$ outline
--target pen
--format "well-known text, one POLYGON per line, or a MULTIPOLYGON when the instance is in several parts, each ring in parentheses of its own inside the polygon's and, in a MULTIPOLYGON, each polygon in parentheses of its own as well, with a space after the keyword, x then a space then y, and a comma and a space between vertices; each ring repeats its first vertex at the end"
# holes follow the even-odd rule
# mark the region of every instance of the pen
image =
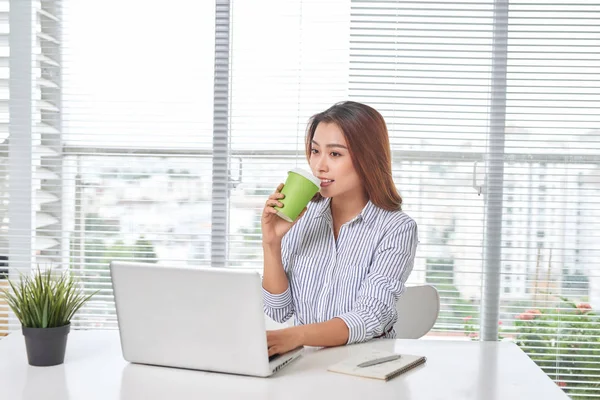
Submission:
POLYGON ((376 365, 387 362, 396 360, 402 357, 398 354, 395 355, 393 355, 379 358, 371 360, 358 364, 357 367, 361 368, 376 365))

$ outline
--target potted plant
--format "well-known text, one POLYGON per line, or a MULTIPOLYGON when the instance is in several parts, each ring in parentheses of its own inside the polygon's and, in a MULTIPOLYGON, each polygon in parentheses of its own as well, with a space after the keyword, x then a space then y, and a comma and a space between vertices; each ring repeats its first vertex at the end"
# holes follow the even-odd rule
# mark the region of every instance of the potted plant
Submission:
POLYGON ((71 318, 95 293, 85 296, 82 290, 69 272, 56 273, 50 268, 42 272, 39 267, 29 276, 21 276, 19 282, 15 283, 9 280, 10 290, 2 289, 3 296, 11 309, 22 324, 22 331, 25 338, 26 347, 29 364, 35 366, 49 366, 63 364, 71 318))

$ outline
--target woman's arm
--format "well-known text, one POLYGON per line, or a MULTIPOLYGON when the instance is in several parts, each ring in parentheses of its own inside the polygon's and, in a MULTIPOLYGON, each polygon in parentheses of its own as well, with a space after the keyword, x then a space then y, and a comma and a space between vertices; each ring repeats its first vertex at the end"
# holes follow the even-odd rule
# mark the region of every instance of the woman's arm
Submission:
POLYGON ((274 193, 270 195, 264 207, 261 222, 262 240, 264 261, 263 272, 263 286, 264 312, 274 320, 281 323, 287 321, 294 313, 293 303, 287 275, 284 267, 285 247, 284 236, 306 212, 306 207, 294 223, 287 222, 276 215, 275 206, 282 207, 280 200, 285 196, 280 192, 284 184, 280 184, 274 193))
POLYGON ((288 279, 283 266, 281 245, 276 247, 263 245, 264 259, 263 286, 263 292, 264 310, 265 314, 275 321, 281 323, 285 322, 294 315, 294 308, 290 289, 288 279))
POLYGON ((310 346, 319 346, 327 347, 343 345, 347 343, 349 335, 349 330, 344 321, 338 318, 334 318, 332 319, 321 323, 309 324, 295 327, 299 329, 303 345, 310 346))
POLYGON ((282 294, 288 289, 289 285, 288 279, 283 266, 282 259, 281 242, 267 244, 263 243, 264 266, 263 275, 263 288, 271 294, 282 294))
POLYGON ((284 185, 280 184, 267 200, 264 207, 261 219, 261 229, 264 261, 263 280, 263 286, 266 291, 273 294, 282 294, 288 289, 289 283, 284 268, 282 260, 282 247, 283 239, 286 234, 304 214, 307 208, 304 209, 295 222, 289 222, 282 219, 276 215, 277 212, 274 207, 281 207, 284 205, 279 201, 286 196, 280 192, 284 185))
POLYGON ((349 335, 349 331, 348 327, 344 321, 338 318, 334 318, 324 322, 297 326, 278 330, 267 331, 267 341, 269 349, 269 355, 277 354, 281 354, 301 346, 330 347, 343 345, 348 342, 349 335))

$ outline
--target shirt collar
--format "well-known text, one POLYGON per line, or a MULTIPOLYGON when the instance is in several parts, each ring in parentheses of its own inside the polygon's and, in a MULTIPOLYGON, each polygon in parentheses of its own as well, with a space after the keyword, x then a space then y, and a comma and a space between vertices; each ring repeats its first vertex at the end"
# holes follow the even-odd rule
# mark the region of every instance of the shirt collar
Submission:
POLYGON ((316 208, 315 217, 313 218, 325 217, 331 219, 330 205, 331 199, 331 198, 324 198, 317 203, 316 204, 316 208))
POLYGON ((377 206, 376 206, 369 200, 359 215, 362 219, 364 221, 370 226, 377 218, 377 206))
MULTIPOLYGON (((369 200, 361 212, 352 220, 349 222, 353 222, 357 220, 361 220, 365 222, 369 226, 376 220, 377 216, 377 207, 369 200)), ((331 212, 330 208, 331 198, 325 198, 317 203, 317 209, 315 213, 315 218, 324 217, 329 220, 331 220, 331 212)))

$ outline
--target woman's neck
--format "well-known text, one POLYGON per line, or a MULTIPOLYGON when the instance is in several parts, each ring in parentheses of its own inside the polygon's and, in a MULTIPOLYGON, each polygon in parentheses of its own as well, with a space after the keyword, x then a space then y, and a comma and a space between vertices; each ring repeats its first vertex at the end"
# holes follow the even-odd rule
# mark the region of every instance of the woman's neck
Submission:
POLYGON ((359 214, 364 208, 368 202, 367 194, 361 191, 360 193, 333 197, 330 204, 331 212, 335 225, 341 225, 349 221, 359 214))

